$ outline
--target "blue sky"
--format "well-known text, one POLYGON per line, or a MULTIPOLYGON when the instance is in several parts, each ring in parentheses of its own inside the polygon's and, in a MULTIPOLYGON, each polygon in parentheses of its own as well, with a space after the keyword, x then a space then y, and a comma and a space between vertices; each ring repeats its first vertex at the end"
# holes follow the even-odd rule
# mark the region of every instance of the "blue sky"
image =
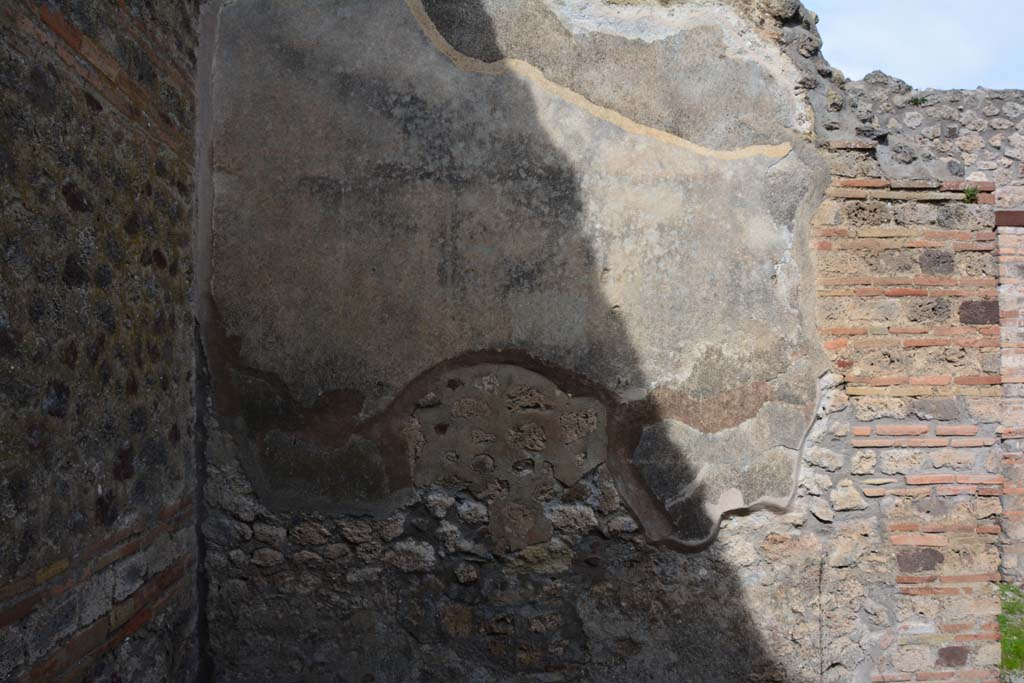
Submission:
POLYGON ((832 65, 842 70, 847 77, 857 79, 877 68, 917 88, 970 89, 980 86, 991 88, 1024 88, 1024 0, 807 0, 804 5, 819 14, 820 20, 818 27, 824 42, 823 53, 832 65))

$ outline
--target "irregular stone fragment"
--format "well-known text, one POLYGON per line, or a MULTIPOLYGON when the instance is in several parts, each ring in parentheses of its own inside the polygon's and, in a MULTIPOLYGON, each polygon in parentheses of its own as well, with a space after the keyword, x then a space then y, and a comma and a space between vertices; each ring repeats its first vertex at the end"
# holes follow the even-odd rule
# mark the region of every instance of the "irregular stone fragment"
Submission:
POLYGON ((966 664, 970 651, 967 647, 961 646, 948 646, 939 648, 935 664, 938 667, 960 667, 966 664))
POLYGON ((608 533, 612 535, 632 534, 638 531, 639 527, 635 520, 631 517, 623 515, 619 515, 609 520, 607 527, 608 533))
POLYGON ((301 545, 322 545, 328 542, 330 535, 328 531, 322 526, 315 522, 305 522, 292 528, 289 533, 289 537, 292 542, 301 545))
POLYGON ((427 507, 431 514, 440 519, 445 517, 448 511, 455 503, 454 497, 441 491, 432 491, 423 498, 427 507))
POLYGON ((506 437, 509 445, 513 448, 519 448, 531 451, 543 451, 547 442, 547 438, 542 427, 535 423, 529 422, 509 429, 506 437))
POLYGON ((558 505, 547 511, 546 515, 551 522, 555 530, 559 532, 574 535, 582 535, 597 527, 598 522, 593 509, 589 505, 581 504, 573 505, 558 505))
POLYGON ((458 565, 455 570, 455 575, 458 582, 462 584, 468 584, 476 582, 478 579, 478 572, 475 566, 465 562, 458 565))
POLYGON ((512 571, 521 572, 531 572, 539 574, 555 574, 567 571, 571 567, 573 556, 571 548, 560 539, 555 538, 550 541, 541 545, 532 545, 512 555, 509 559, 509 566, 512 571))
POLYGON ((979 301, 966 301, 960 304, 959 311, 959 319, 962 324, 971 325, 999 325, 999 304, 998 300, 981 300, 979 301))
POLYGON ((868 475, 872 474, 876 465, 877 459, 875 452, 871 451, 859 451, 852 456, 850 473, 854 475, 868 475))
POLYGON ((279 565, 284 562, 284 557, 282 553, 272 548, 260 548, 253 552, 251 562, 259 567, 271 567, 279 565))
POLYGON ((382 572, 382 568, 378 566, 362 566, 350 570, 346 575, 346 581, 351 584, 368 583, 378 582, 382 572))
POLYGON ((817 499, 811 504, 810 509, 811 513, 822 522, 832 522, 835 517, 835 513, 825 500, 817 499))
POLYGON ((842 511, 861 510, 867 508, 867 503, 854 484, 852 480, 847 479, 840 481, 830 493, 830 499, 832 503, 832 507, 837 511, 842 511))
POLYGON ((905 474, 920 470, 927 459, 926 454, 919 451, 899 449, 881 451, 879 458, 879 470, 884 474, 905 474))
POLYGON ((855 404, 856 417, 858 421, 865 422, 886 418, 899 419, 906 418, 908 411, 906 401, 900 398, 876 397, 858 397, 855 404))
POLYGON ((478 501, 468 499, 460 501, 457 506, 458 516, 466 523, 472 525, 481 525, 489 523, 489 515, 487 507, 478 501))
POLYGON ((433 547, 425 542, 409 539, 396 543, 384 552, 384 559, 386 563, 404 572, 423 572, 430 571, 436 565, 436 557, 433 547))
POLYGON ((533 545, 545 542, 551 538, 553 531, 551 522, 546 518, 540 505, 534 501, 519 501, 507 499, 500 499, 491 506, 489 527, 493 543, 499 552, 515 551, 533 545))
POLYGON ((396 513, 384 520, 375 523, 374 526, 377 534, 384 542, 389 542, 398 538, 404 533, 405 527, 405 515, 401 513, 396 513))
POLYGON ((250 560, 249 555, 240 549, 233 549, 228 553, 228 557, 232 564, 241 567, 248 565, 250 560))
POLYGON ((324 546, 318 551, 327 559, 333 561, 343 561, 349 559, 352 554, 351 548, 343 543, 336 543, 324 546))
POLYGON ((280 547, 284 545, 287 537, 287 530, 281 527, 266 524, 257 522, 252 526, 257 542, 264 543, 276 547, 280 547))
POLYGON ((832 544, 832 548, 828 560, 828 566, 836 568, 840 568, 854 566, 864 550, 864 542, 847 536, 838 537, 832 544))
POLYGON ((560 423, 562 428, 564 443, 569 444, 577 442, 588 434, 598 428, 598 416, 592 411, 588 410, 580 412, 570 412, 563 414, 560 418, 560 423))
POLYGON ((804 459, 808 464, 818 467, 830 472, 834 472, 842 467, 844 460, 842 454, 833 451, 825 448, 812 448, 805 454, 804 459))
POLYGON ((897 648, 893 658, 893 662, 895 666, 899 671, 910 672, 922 671, 931 668, 933 661, 931 648, 926 646, 908 645, 897 648))
POLYGON ((302 550, 295 553, 292 558, 293 561, 299 564, 317 564, 322 563, 324 558, 320 555, 314 552, 307 550, 302 550))
POLYGON ((355 544, 364 543, 370 541, 374 538, 373 528, 369 523, 363 520, 346 518, 338 521, 338 529, 343 538, 349 542, 355 544))
POLYGON ((901 572, 908 573, 932 572, 946 560, 944 554, 935 548, 909 548, 899 550, 896 554, 897 563, 901 572))
POLYGON ((910 409, 913 414, 920 419, 925 420, 930 420, 949 421, 958 419, 960 415, 960 410, 956 399, 950 398, 921 398, 911 402, 910 409))
POLYGON ((772 15, 780 19, 790 19, 800 9, 801 5, 799 0, 766 0, 765 6, 772 15))
POLYGON ((800 485, 812 496, 818 496, 829 490, 832 486, 832 480, 830 476, 826 474, 808 469, 803 469, 801 473, 800 485))

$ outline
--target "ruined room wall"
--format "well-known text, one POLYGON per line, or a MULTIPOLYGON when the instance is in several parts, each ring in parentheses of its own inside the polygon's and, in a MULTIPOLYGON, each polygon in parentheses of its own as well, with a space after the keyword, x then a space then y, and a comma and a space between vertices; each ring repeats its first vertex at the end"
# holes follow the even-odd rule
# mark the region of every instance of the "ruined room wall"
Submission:
MULTIPOLYGON (((786 1, 761 3, 707 3, 700 22, 636 21, 650 9, 562 2, 555 23, 543 3, 462 3, 487 9, 490 28, 440 2, 423 4, 441 36, 417 33, 401 2, 353 3, 335 14, 312 2, 304 15, 272 1, 228 5, 212 55, 213 205, 203 336, 211 372, 207 484, 211 643, 218 680, 249 680, 271 670, 276 680, 527 680, 994 681, 999 661, 997 581, 1016 572, 1017 515, 1013 446, 1012 385, 1002 386, 1018 320, 1011 296, 1014 228, 1003 228, 1003 274, 997 268, 995 207, 1015 204, 1020 92, 917 93, 885 76, 848 84, 822 60, 812 14, 786 1), (757 377, 770 344, 743 355, 743 340, 778 329, 750 324, 759 315, 781 315, 779 327, 800 326, 778 352, 802 354, 823 377, 802 427, 810 427, 795 494, 785 510, 725 516, 715 541, 697 552, 650 539, 695 541, 748 482, 778 480, 779 467, 742 468, 765 460, 734 458, 736 422, 751 425, 751 443, 763 447, 772 426, 749 417, 763 405, 757 377), (757 294, 779 285, 761 269, 771 238, 789 226, 790 270, 778 271, 793 308, 783 313, 757 294), (541 458, 473 458, 504 435, 541 458), (527 267, 514 272, 471 244, 507 250, 511 234, 527 267), (542 430, 521 430, 514 410, 544 405, 542 430), (578 454, 543 440, 575 430, 590 435, 578 454), (661 486, 683 488, 698 505, 668 510, 661 486), (575 307, 604 322, 606 307, 616 322, 579 331, 575 307), (710 486, 693 469, 717 460, 740 468, 740 476, 710 468, 710 486), (728 34, 750 42, 718 64, 728 34), (753 145, 768 146, 744 159, 715 157, 753 145), (537 214, 567 228, 552 241, 537 214), (625 186, 636 209, 616 213, 625 186), (701 308, 707 286, 722 297, 701 308), (793 149, 764 163, 779 143, 793 149)), ((805 376, 783 367, 769 380, 792 377, 792 397, 805 397, 805 376)))
POLYGON ((815 220, 819 291, 819 319, 836 375, 843 378, 837 412, 830 416, 827 434, 806 470, 804 485, 811 497, 811 514, 838 529, 860 529, 863 536, 838 547, 828 560, 834 575, 847 575, 876 632, 871 654, 878 680, 943 680, 965 675, 995 680, 999 661, 998 596, 1002 476, 999 431, 1001 424, 1000 334, 996 283, 994 213, 991 204, 965 204, 960 185, 923 179, 910 181, 884 177, 876 161, 879 146, 872 141, 832 142, 834 181, 815 220))
POLYGON ((195 484, 192 441, 193 320, 190 308, 194 6, 193 2, 35 2, 12 0, 0 4, 0 424, 0 680, 184 681, 195 671, 195 536, 191 501, 195 484))
MULTIPOLYGON (((753 515, 733 540, 688 553, 678 548, 708 541, 724 512, 787 503, 795 488, 796 459, 818 404, 818 376, 827 368, 815 325, 809 224, 827 183, 827 167, 808 140, 813 122, 799 69, 778 45, 781 21, 765 32, 723 5, 615 7, 598 3, 422 3, 391 1, 347 3, 236 2, 224 5, 212 56, 212 213, 205 346, 211 383, 206 485, 210 639, 218 679, 247 680, 268 669, 282 680, 404 680, 427 677, 485 680, 622 680, 635 677, 714 681, 818 676, 823 634, 816 619, 792 624, 802 637, 778 634, 777 592, 755 590, 765 568, 753 543, 774 524, 772 515, 753 515)), ((817 564, 812 574, 771 570, 799 605, 820 586, 817 564)), ((811 27, 797 20, 789 30, 809 36, 811 27)))

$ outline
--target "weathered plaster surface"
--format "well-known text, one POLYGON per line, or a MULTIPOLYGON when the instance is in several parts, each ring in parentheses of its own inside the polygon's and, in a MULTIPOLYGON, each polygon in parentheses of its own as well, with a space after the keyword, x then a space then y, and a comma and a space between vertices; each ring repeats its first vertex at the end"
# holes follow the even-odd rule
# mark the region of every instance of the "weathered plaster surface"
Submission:
MULTIPOLYGON (((436 677, 478 680, 787 680, 786 648, 768 647, 747 601, 757 573, 737 574, 747 541, 726 540, 696 555, 658 548, 706 546, 726 512, 787 505, 796 487, 797 460, 814 414, 823 359, 816 336, 808 227, 827 173, 806 138, 810 123, 797 72, 777 47, 730 7, 644 8, 622 32, 592 30, 578 10, 539 3, 425 3, 391 0, 345 3, 233 2, 222 9, 213 71, 212 174, 214 204, 204 339, 211 370, 206 531, 211 652, 224 680, 244 680, 260 672, 326 681, 338 670, 386 681, 436 677)), ((816 564, 788 572, 787 591, 821 583, 816 564)), ((787 637, 815 628, 794 622, 787 637)), ((800 636, 802 655, 819 642, 800 636)))
MULTIPOLYGON (((994 162, 1004 179, 1015 163, 989 157, 1016 144, 992 135, 972 158, 956 138, 924 142, 880 120, 908 114, 902 86, 850 84, 821 58, 814 15, 792 0, 716 2, 391 2, 344 3, 228 2, 215 52, 212 255, 205 336, 213 383, 206 494, 211 652, 224 680, 249 680, 268 670, 283 680, 355 680, 604 681, 649 680, 830 682, 991 674, 999 649, 992 637, 999 514, 998 393, 991 207, 967 204, 932 163, 908 189, 892 167, 898 141, 976 173, 994 162), (819 380, 824 347, 833 369, 819 380), (826 160, 833 180, 822 202, 826 160)), ((988 122, 1016 110, 1009 100, 977 103, 988 122)), ((957 96, 949 94, 936 118, 949 118, 957 96)))
POLYGON ((521 354, 553 376, 564 374, 617 408, 611 467, 652 536, 694 543, 710 538, 721 513, 758 504, 784 504, 792 492, 796 458, 815 405, 815 380, 821 369, 805 278, 810 271, 804 228, 822 174, 801 135, 804 102, 795 92, 794 69, 768 69, 784 60, 728 10, 649 10, 648 22, 666 21, 673 32, 649 43, 602 33, 572 37, 546 6, 520 2, 516 13, 465 3, 457 6, 394 2, 292 5, 238 1, 223 10, 215 90, 215 188, 212 299, 238 355, 217 370, 226 380, 216 393, 250 402, 257 391, 228 376, 250 367, 303 410, 318 401, 334 420, 329 444, 306 423, 300 430, 322 447, 288 447, 295 425, 264 435, 249 420, 246 464, 266 500, 307 509, 388 509, 414 497, 407 455, 384 444, 409 415, 398 398, 411 381, 443 363, 465 363, 472 353, 521 354), (378 453, 379 465, 366 470, 366 448, 378 453), (646 425, 645 447, 630 455, 646 425), (652 452, 654 434, 665 442, 652 452))
POLYGON ((696 151, 721 158, 759 154, 781 156, 789 146, 778 142, 775 128, 781 124, 804 133, 809 130, 809 112, 795 94, 799 71, 774 45, 769 46, 730 7, 710 5, 682 5, 669 8, 652 4, 624 8, 595 3, 569 5, 549 1, 449 3, 435 0, 405 0, 430 40, 461 68, 486 73, 512 71, 531 81, 551 83, 556 94, 567 95, 599 115, 605 111, 707 146, 690 146, 696 151), (751 149, 729 150, 734 145, 750 145, 751 149), (752 141, 776 143, 751 146, 752 141))

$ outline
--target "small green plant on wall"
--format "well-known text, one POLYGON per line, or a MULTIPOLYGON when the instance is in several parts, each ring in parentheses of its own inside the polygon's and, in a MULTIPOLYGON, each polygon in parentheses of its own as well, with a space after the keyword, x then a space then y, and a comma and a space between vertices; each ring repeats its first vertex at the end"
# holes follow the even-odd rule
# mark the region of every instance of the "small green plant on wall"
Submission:
POLYGON ((914 97, 909 100, 910 105, 917 107, 922 106, 927 102, 927 98, 923 97, 914 97))
POLYGON ((1024 671, 1024 590, 1017 586, 1005 583, 999 585, 1001 597, 1002 611, 998 618, 1001 634, 1001 667, 1004 672, 1015 671, 1024 671))
POLYGON ((978 202, 978 189, 972 186, 964 189, 964 197, 963 202, 969 204, 974 204, 978 202))

